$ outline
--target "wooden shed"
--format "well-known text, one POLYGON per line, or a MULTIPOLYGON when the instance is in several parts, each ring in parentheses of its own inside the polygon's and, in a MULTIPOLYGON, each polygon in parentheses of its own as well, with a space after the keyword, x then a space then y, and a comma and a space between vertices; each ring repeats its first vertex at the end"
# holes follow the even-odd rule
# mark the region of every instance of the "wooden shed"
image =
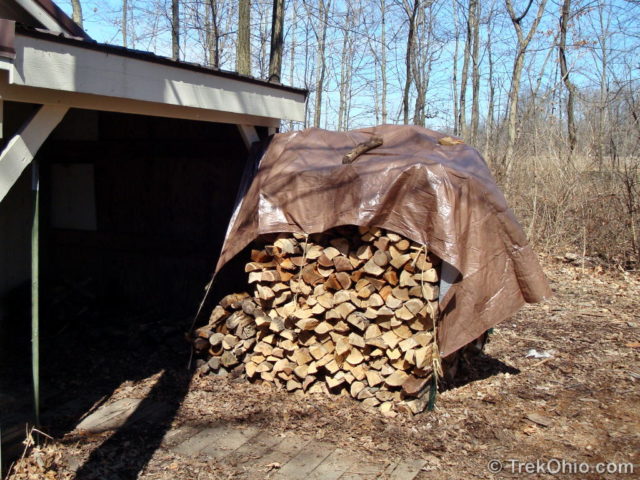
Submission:
POLYGON ((16 365, 30 365, 33 345, 35 389, 38 397, 38 331, 48 322, 55 322, 58 309, 66 316, 81 315, 88 304, 137 310, 153 307, 177 315, 193 314, 211 274, 232 212, 251 143, 275 133, 282 120, 304 121, 306 91, 119 47, 96 43, 49 0, 6 0, 0 6, 0 339, 0 412, 14 399, 3 389, 20 370, 16 365), (90 303, 74 302, 74 298, 92 299, 90 303))

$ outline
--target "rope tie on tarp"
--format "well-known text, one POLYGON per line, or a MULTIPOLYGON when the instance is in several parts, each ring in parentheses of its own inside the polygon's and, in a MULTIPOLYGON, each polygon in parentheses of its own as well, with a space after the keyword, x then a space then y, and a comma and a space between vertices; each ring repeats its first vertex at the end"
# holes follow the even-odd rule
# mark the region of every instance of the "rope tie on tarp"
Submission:
POLYGON ((294 305, 298 308, 298 299, 301 287, 300 288, 300 283, 302 280, 302 271, 306 265, 307 259, 308 246, 309 234, 303 232, 305 239, 303 256, 301 264, 297 277, 296 290, 294 297, 294 305))
MULTIPOLYGON (((443 377, 442 363, 437 338, 437 325, 439 318, 439 309, 435 312, 430 312, 432 317, 433 322, 432 335, 433 339, 432 344, 432 379, 430 387, 427 409, 432 412, 435 409, 437 396, 439 378, 443 377)), ((426 303, 427 306, 429 301, 424 294, 425 290, 424 289, 424 270, 423 265, 420 266, 421 276, 421 292, 426 303)), ((426 245, 422 245, 419 249, 413 264, 416 265, 422 252, 427 256, 427 249, 426 245)))

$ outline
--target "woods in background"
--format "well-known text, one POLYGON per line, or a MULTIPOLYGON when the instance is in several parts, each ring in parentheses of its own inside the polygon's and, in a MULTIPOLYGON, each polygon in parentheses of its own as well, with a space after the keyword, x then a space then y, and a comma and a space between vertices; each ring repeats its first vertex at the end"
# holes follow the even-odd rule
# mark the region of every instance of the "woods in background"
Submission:
POLYGON ((96 40, 118 44, 309 89, 306 122, 282 125, 285 130, 312 127, 344 130, 384 123, 416 124, 457 135, 484 154, 535 242, 562 243, 625 265, 635 265, 639 256, 640 154, 640 24, 636 20, 640 12, 639 0, 244 0, 238 1, 212 0, 75 0, 61 3, 96 40))

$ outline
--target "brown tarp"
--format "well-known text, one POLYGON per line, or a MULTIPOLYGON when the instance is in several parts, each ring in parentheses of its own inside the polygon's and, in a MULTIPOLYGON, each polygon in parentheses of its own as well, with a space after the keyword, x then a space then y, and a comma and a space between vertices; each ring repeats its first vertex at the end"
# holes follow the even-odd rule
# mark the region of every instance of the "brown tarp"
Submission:
POLYGON ((450 146, 439 145, 438 140, 445 135, 423 128, 410 126, 381 126, 373 128, 341 133, 315 129, 276 135, 261 159, 258 171, 232 218, 216 271, 261 234, 283 232, 317 233, 341 225, 377 226, 393 231, 422 244, 460 271, 463 277, 450 288, 440 304, 443 312, 439 336, 441 352, 446 356, 479 336, 485 331, 511 315, 526 302, 538 302, 551 294, 547 281, 523 231, 496 184, 485 162, 476 150, 463 144, 450 146), (358 144, 369 140, 372 135, 382 136, 384 144, 359 157, 353 164, 342 165, 342 157, 358 144))

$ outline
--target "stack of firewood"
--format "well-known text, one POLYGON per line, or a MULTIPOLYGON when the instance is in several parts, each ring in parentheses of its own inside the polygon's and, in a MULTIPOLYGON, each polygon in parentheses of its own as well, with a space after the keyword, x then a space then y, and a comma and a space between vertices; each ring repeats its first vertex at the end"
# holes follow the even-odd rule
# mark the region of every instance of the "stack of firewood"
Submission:
POLYGON ((439 259, 422 246, 394 233, 376 228, 340 227, 321 234, 281 234, 268 239, 263 248, 252 250, 250 262, 244 267, 254 294, 230 294, 213 309, 208 325, 195 330, 194 349, 208 360, 200 370, 220 374, 234 370, 250 379, 272 382, 290 391, 346 393, 368 405, 379 407, 382 412, 393 416, 396 409, 418 413, 426 407, 433 368, 438 369, 438 353, 434 341, 434 321, 437 317, 439 289, 439 259))

